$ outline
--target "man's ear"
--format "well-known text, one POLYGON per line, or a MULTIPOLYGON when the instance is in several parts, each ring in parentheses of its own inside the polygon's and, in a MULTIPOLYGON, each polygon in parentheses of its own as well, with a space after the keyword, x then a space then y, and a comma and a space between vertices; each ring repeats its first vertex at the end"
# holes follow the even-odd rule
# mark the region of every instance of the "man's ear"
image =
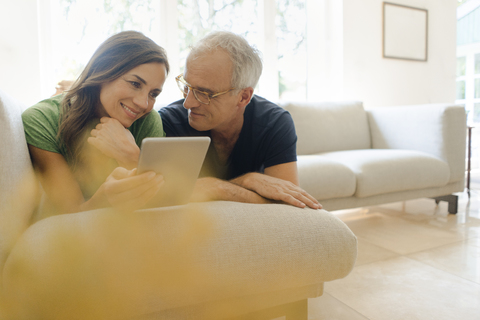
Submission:
POLYGON ((240 107, 244 107, 250 103, 251 97, 252 99, 254 89, 252 87, 248 87, 243 89, 242 89, 240 93, 240 99, 238 103, 239 108, 240 107))

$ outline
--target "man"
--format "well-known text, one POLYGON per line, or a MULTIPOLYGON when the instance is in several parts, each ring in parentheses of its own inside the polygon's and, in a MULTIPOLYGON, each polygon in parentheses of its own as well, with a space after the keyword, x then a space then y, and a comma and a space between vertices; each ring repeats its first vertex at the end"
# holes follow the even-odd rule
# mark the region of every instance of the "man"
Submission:
POLYGON ((282 202, 301 207, 322 208, 318 201, 299 187, 296 160, 296 135, 293 121, 289 113, 276 105, 252 94, 262 71, 262 63, 257 50, 251 47, 245 39, 232 33, 223 31, 209 34, 192 49, 187 58, 184 73, 178 76, 176 80, 185 98, 159 110, 167 136, 210 136, 212 142, 192 197, 194 201, 223 200, 257 203, 282 202))

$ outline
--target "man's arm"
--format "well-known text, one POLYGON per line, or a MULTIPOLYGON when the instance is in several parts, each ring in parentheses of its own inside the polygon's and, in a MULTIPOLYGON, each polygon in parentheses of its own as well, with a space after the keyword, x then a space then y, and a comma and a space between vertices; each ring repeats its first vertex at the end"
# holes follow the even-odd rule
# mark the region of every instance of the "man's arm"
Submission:
POLYGON ((227 181, 216 178, 208 177, 198 179, 192 196, 191 201, 198 202, 220 200, 253 203, 265 203, 282 202, 303 208, 307 206, 314 209, 321 209, 322 207, 318 201, 298 186, 298 175, 295 161, 270 167, 265 169, 265 174, 257 173, 248 173, 240 177, 227 181))
POLYGON ((322 208, 319 202, 312 196, 298 186, 298 174, 296 162, 289 162, 265 168, 265 174, 257 173, 248 173, 232 180, 231 182, 248 190, 250 190, 265 198, 284 202, 302 208, 307 206, 314 209, 318 209, 322 208))
POLYGON ((199 202, 220 200, 241 202, 250 203, 271 203, 272 201, 264 198, 255 192, 254 192, 236 184, 227 181, 212 177, 204 177, 197 180, 190 202, 199 202))

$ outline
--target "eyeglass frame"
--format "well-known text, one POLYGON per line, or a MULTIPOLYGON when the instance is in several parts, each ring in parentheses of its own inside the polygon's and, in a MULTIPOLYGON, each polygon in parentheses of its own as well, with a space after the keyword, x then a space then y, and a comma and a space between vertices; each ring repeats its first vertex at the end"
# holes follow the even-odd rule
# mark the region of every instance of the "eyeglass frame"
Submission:
POLYGON ((185 99, 188 94, 188 91, 186 94, 185 91, 186 90, 182 90, 179 85, 181 83, 189 89, 187 90, 193 92, 194 97, 197 101, 203 104, 209 105, 212 99, 236 89, 236 88, 233 87, 225 91, 213 94, 194 88, 186 82, 186 81, 183 77, 183 72, 176 77, 175 78, 177 85, 179 89, 184 95, 185 99), (202 101, 197 97, 196 92, 201 92, 199 93, 205 94, 208 99, 208 103, 206 103, 202 101))

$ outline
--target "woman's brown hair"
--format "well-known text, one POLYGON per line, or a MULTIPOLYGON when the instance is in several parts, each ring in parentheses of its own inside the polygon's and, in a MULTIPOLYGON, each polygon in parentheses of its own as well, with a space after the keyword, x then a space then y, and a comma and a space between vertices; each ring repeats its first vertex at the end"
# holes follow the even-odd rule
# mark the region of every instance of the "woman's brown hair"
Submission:
POLYGON ((81 145, 78 139, 88 122, 96 116, 96 109, 100 103, 99 99, 101 86, 117 79, 130 70, 140 65, 155 62, 164 64, 168 75, 169 66, 165 50, 140 32, 132 31, 124 31, 112 36, 100 45, 91 58, 79 77, 65 95, 62 101, 62 109, 57 138, 66 148, 71 159, 75 162, 81 145))

